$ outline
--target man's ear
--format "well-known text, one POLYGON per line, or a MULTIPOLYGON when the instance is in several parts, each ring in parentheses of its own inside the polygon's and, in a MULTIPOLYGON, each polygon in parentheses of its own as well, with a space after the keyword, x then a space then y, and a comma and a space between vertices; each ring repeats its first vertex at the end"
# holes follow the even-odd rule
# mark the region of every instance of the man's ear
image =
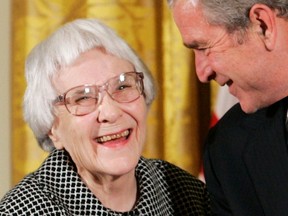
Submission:
POLYGON ((54 122, 52 127, 48 134, 49 137, 52 141, 56 149, 60 149, 59 150, 64 148, 64 146, 63 146, 60 138, 58 134, 57 121, 56 119, 55 122, 54 122))
POLYGON ((274 11, 266 5, 262 4, 256 4, 251 7, 249 14, 249 17, 254 29, 258 32, 262 39, 265 45, 266 49, 270 51, 273 50, 276 44, 277 32, 276 19, 276 15, 277 17, 276 11, 274 11))

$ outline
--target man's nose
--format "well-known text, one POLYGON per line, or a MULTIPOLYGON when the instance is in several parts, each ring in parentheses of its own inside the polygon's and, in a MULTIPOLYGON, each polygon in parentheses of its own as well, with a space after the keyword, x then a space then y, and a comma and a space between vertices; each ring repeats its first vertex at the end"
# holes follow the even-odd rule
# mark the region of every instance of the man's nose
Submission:
POLYGON ((210 81, 214 78, 216 74, 215 73, 209 63, 208 58, 203 51, 194 51, 195 57, 195 63, 196 73, 198 77, 198 78, 201 82, 206 83, 210 81))

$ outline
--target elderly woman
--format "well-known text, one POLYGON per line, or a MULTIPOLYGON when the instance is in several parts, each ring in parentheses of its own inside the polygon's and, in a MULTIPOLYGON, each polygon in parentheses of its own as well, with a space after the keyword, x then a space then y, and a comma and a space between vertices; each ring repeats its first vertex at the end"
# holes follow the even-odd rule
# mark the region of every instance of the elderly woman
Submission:
POLYGON ((25 119, 32 129, 41 147, 51 153, 38 170, 27 176, 1 200, 0 207, 1 215, 150 215, 204 215, 209 214, 209 199, 204 184, 183 170, 165 161, 152 159, 146 159, 141 156, 146 134, 146 120, 149 107, 154 98, 154 86, 152 76, 146 67, 128 45, 110 29, 96 20, 83 19, 66 24, 46 40, 35 47, 27 59, 26 68, 27 89, 25 93, 24 102, 25 119))

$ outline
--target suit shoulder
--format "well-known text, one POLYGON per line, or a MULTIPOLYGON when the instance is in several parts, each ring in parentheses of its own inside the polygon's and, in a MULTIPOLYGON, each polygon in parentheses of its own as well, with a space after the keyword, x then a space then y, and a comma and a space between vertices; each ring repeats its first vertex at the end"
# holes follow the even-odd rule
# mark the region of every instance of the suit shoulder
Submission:
POLYGON ((238 103, 225 113, 225 114, 217 123, 217 124, 210 129, 206 138, 205 145, 205 153, 209 148, 209 151, 212 151, 214 156, 216 155, 220 157, 226 152, 237 152, 243 147, 245 138, 248 136, 251 131, 249 128, 254 126, 254 124, 250 124, 254 117, 243 112, 241 108, 239 103, 238 103))
POLYGON ((247 117, 247 114, 243 112, 239 103, 237 103, 227 111, 224 115, 218 122, 216 125, 229 125, 230 128, 230 125, 235 125, 235 123, 242 119, 244 118, 242 117, 247 117))

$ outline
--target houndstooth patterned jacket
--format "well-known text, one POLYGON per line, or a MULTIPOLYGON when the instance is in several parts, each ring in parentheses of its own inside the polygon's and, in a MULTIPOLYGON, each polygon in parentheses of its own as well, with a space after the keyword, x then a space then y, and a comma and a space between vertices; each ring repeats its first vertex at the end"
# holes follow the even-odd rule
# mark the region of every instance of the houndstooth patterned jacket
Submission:
POLYGON ((48 157, 40 168, 36 171, 27 176, 14 188, 4 196, 0 203, 0 215, 16 215, 60 215, 58 216, 85 215, 116 216, 117 215, 143 215, 160 216, 179 215, 183 216, 190 215, 210 215, 210 207, 208 194, 203 183, 179 168, 165 161, 159 160, 141 158, 136 169, 136 176, 140 192, 140 196, 136 204, 134 209, 128 212, 117 212, 103 206, 100 202, 81 180, 77 173, 75 166, 68 153, 63 150, 54 150, 48 157))

